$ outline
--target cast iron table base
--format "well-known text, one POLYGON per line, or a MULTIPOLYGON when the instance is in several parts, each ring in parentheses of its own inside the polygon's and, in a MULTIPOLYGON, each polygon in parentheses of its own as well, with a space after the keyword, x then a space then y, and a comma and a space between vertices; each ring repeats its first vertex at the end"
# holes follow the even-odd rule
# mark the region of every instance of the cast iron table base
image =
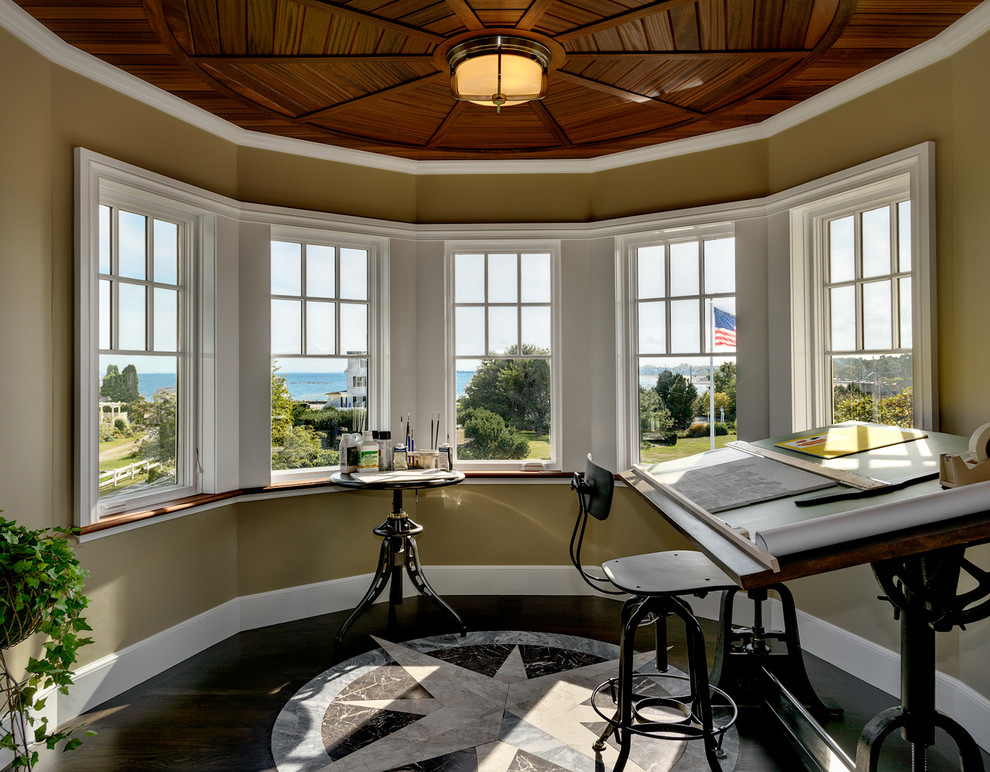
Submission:
POLYGON ((462 635, 466 635, 466 628, 460 616, 432 588, 421 571, 414 537, 423 531, 423 527, 411 520, 402 507, 402 489, 392 489, 393 497, 393 507, 386 520, 372 531, 382 539, 377 571, 368 590, 358 605, 338 630, 335 640, 339 644, 354 621, 373 604, 391 581, 389 594, 390 616, 394 615, 394 607, 403 603, 403 569, 407 573, 412 584, 418 593, 428 598, 455 619, 462 635))

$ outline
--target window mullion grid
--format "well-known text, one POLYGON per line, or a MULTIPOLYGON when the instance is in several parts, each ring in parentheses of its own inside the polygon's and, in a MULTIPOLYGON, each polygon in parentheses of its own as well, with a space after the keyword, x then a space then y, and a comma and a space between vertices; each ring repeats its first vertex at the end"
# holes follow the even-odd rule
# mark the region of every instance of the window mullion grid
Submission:
POLYGON ((307 259, 308 251, 306 243, 302 243, 300 251, 300 352, 301 356, 306 356, 308 352, 308 328, 307 321, 308 317, 307 306, 307 259))
POLYGON ((900 311, 900 283, 897 277, 899 273, 899 257, 897 236, 899 227, 898 216, 898 207, 896 201, 888 205, 890 213, 889 218, 890 269, 889 276, 891 299, 891 345, 893 350, 900 350, 901 346, 900 311))
POLYGON ((334 345, 334 351, 339 357, 341 354, 341 286, 341 267, 340 250, 339 246, 335 245, 333 247, 334 273, 334 296, 332 299, 334 303, 334 330, 335 334, 334 345))
POLYGON ((862 211, 858 211, 853 215, 854 231, 854 279, 853 284, 855 288, 854 292, 855 334, 855 348, 858 352, 863 350, 865 341, 863 303, 863 274, 862 211))
POLYGON ((180 431, 176 464, 183 464, 186 483, 200 490, 203 468, 199 454, 202 441, 201 429, 205 399, 202 390, 201 356, 202 352, 200 333, 204 328, 202 318, 203 310, 202 295, 198 304, 191 301, 190 293, 182 288, 194 284, 198 288, 204 288, 204 279, 201 273, 196 283, 191 281, 195 263, 202 264, 204 246, 202 241, 203 225, 202 220, 196 230, 200 235, 198 240, 194 241, 193 225, 184 223, 179 224, 176 243, 177 255, 177 289, 176 324, 180 326, 176 333, 177 399, 184 394, 186 399, 178 401, 178 416, 180 431))
POLYGON ((155 333, 154 326, 154 261, 153 256, 154 234, 154 217, 145 214, 146 221, 145 236, 145 277, 146 281, 145 290, 146 336, 145 349, 150 352, 154 350, 155 333))
POLYGON ((489 274, 490 254, 486 251, 484 254, 484 262, 483 266, 484 274, 484 310, 483 314, 484 326, 484 355, 487 356, 491 353, 490 334, 491 336, 490 315, 491 306, 490 299, 490 289, 489 274))
POLYGON ((517 251, 516 256, 516 356, 522 357, 522 272, 522 253, 517 251))
POLYGON ((117 349, 119 345, 119 240, 117 236, 119 232, 119 209, 116 205, 111 208, 110 261, 110 311, 110 338, 109 343, 111 351, 117 349))
POLYGON ((664 294, 663 298, 664 308, 664 355, 670 355, 671 351, 671 332, 672 328, 671 321, 671 263, 670 244, 666 241, 663 246, 664 262, 664 294))
POLYGON ((713 341, 710 349, 709 347, 709 336, 706 335, 706 330, 709 318, 711 314, 707 312, 707 300, 706 289, 704 280, 705 274, 705 240, 699 239, 698 258, 698 277, 699 297, 698 302, 699 308, 698 312, 700 316, 699 332, 700 342, 699 351, 705 353, 713 354, 713 341))

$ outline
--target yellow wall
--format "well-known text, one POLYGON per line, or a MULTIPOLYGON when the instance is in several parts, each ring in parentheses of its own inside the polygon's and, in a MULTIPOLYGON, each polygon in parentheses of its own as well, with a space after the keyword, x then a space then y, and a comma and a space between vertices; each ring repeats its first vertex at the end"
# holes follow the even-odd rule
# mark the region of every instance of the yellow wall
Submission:
POLYGON ((6 371, 0 382, 0 404, 7 406, 0 421, 0 433, 11 445, 5 450, 0 468, 0 508, 5 516, 35 527, 67 523, 68 510, 62 511, 47 481, 71 476, 71 468, 60 464, 55 470, 56 436, 71 445, 71 423, 53 423, 55 402, 52 313, 53 309, 53 277, 51 219, 52 162, 49 144, 51 81, 48 67, 22 65, 24 59, 40 64, 28 48, 6 37, 0 51, 0 103, 17 107, 0 111, 0 226, 3 261, 0 288, 0 356, 6 371))
MULTIPOLYGON (((988 418, 986 384, 990 382, 982 322, 984 288, 989 287, 990 117, 983 73, 990 71, 990 39, 982 39, 949 59, 767 140, 592 174, 562 175, 410 176, 236 146, 49 63, 4 31, 0 34, 0 231, 3 235, 3 280, 0 284, 0 357, 8 371, 0 381, 0 428, 7 448, 0 470, 0 505, 6 515, 33 526, 70 523, 72 506, 73 219, 72 148, 79 145, 238 199, 408 222, 586 221, 762 196, 925 140, 937 141, 937 237, 940 406, 944 431, 967 434, 988 418)), ((77 550, 89 572, 95 644, 81 652, 84 664, 239 596, 371 571, 377 544, 369 532, 388 503, 371 494, 345 493, 245 502, 87 542, 77 550)), ((425 494, 415 512, 429 530, 421 545, 426 562, 440 564, 564 564, 573 502, 566 486, 470 486, 425 494)), ((801 608, 884 645, 896 648, 897 630, 888 610, 878 603, 868 568, 861 568, 794 583, 801 608)), ((681 544, 645 505, 622 491, 608 528, 594 530, 589 559, 681 544)), ((967 633, 942 636, 940 666, 990 696, 990 672, 980 666, 989 652, 985 625, 974 625, 967 633)))
MULTIPOLYGON (((237 531, 238 592, 241 596, 374 572, 381 540, 371 530, 383 521, 392 504, 390 493, 350 491, 237 504, 237 531)), ((567 484, 529 485, 462 484, 454 487, 420 492, 418 503, 412 493, 403 497, 404 510, 426 529, 417 543, 421 562, 430 565, 551 565, 568 563, 568 544, 575 517, 574 495, 567 484)), ((590 565, 631 551, 641 544, 687 545, 641 498, 622 488, 616 492, 615 515, 605 524, 591 523, 585 556, 590 565)))

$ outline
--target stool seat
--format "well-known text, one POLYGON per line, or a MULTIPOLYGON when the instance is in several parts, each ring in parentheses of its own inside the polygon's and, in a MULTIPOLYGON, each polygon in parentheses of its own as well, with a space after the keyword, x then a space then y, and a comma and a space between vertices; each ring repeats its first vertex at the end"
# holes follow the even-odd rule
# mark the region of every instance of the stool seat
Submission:
POLYGON ((704 554, 696 551, 685 550, 681 551, 666 551, 628 556, 607 561, 601 565, 606 575, 613 585, 630 594, 638 596, 670 596, 695 594, 736 588, 736 584, 704 554))
POLYGON ((706 757, 712 772, 721 771, 722 739, 739 714, 732 697, 710 683, 703 630, 684 596, 736 590, 735 582, 700 551, 676 550, 621 557, 602 563, 603 576, 589 573, 582 564, 580 556, 589 516, 603 522, 609 516, 614 486, 613 474, 593 462, 589 453, 585 475, 575 473, 571 488, 577 492, 579 510, 570 544, 570 559, 586 583, 602 592, 627 596, 622 608, 618 676, 607 680, 593 692, 592 707, 608 724, 592 747, 598 754, 605 750, 608 738, 614 734, 619 750, 611 772, 622 772, 630 756, 632 735, 642 735, 665 740, 702 740, 706 757), (635 638, 639 626, 649 623, 654 629, 657 673, 668 673, 666 622, 668 616, 677 616, 684 624, 688 665, 687 676, 669 676, 686 684, 686 691, 658 697, 654 676, 634 672, 635 638), (723 719, 715 719, 713 697, 719 699, 729 715, 723 719), (612 712, 610 716, 597 703, 598 694, 609 694, 612 712))

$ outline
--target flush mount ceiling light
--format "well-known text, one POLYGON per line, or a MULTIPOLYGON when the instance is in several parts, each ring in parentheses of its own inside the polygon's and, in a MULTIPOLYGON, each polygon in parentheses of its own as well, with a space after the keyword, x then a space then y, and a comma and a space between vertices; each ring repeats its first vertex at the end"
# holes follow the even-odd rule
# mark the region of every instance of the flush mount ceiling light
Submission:
POLYGON ((467 40, 452 47, 446 56, 451 75, 451 90, 455 99, 499 108, 544 98, 547 90, 547 72, 552 54, 547 47, 536 41, 509 35, 491 35, 467 40))

